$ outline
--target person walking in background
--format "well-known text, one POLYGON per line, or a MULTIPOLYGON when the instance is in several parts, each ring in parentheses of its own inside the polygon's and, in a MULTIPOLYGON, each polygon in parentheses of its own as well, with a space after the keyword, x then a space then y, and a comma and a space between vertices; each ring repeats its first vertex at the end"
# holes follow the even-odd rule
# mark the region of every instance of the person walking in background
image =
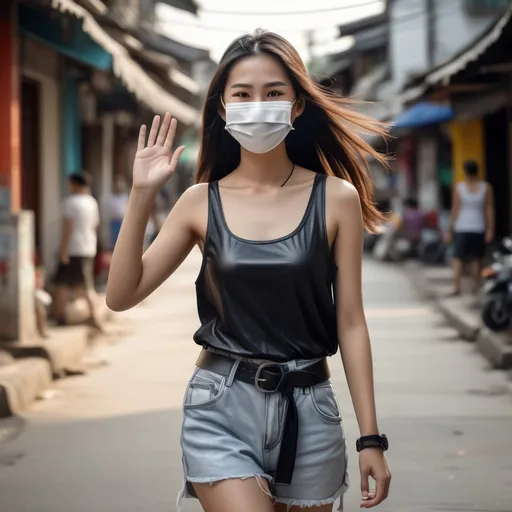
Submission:
POLYGON ((114 180, 112 193, 108 194, 102 201, 101 209, 103 218, 107 223, 109 231, 109 248, 113 251, 127 207, 129 196, 127 190, 127 186, 125 178, 121 175, 117 175, 114 180))
POLYGON ((91 196, 87 177, 83 174, 79 173, 69 176, 69 186, 70 194, 64 201, 63 212, 62 235, 59 254, 59 263, 55 279, 54 315, 58 325, 66 325, 66 319, 65 313, 68 297, 68 293, 71 289, 82 293, 88 304, 91 319, 95 327, 101 329, 97 316, 95 300, 96 296, 94 288, 94 261, 97 251, 97 234, 100 220, 98 202, 91 196))
POLYGON ((495 220, 493 191, 491 185, 478 178, 478 164, 473 161, 466 161, 464 165, 465 177, 464 181, 456 184, 453 189, 453 200, 448 241, 453 241, 454 247, 453 270, 454 276, 452 296, 461 295, 461 282, 464 264, 469 262, 473 281, 473 292, 477 293, 480 286, 481 267, 486 245, 492 242, 494 238, 494 228, 495 220))

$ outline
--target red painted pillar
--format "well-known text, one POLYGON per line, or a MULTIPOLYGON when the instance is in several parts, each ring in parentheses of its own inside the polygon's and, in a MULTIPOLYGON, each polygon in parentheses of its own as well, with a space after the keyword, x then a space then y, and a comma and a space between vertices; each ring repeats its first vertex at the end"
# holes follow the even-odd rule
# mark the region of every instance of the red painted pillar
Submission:
POLYGON ((2 57, 0 61, 0 211, 8 210, 13 213, 18 212, 20 208, 21 190, 20 184, 21 180, 20 115, 18 44, 16 6, 14 0, 0 0, 0 48, 2 48, 2 57))

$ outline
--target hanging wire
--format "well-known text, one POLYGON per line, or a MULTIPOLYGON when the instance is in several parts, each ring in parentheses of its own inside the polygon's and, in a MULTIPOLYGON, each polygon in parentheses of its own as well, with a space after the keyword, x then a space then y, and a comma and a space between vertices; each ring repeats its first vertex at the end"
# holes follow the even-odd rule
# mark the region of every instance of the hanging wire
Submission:
POLYGON ((203 8, 199 11, 210 14, 229 15, 263 16, 283 16, 311 14, 335 12, 375 5, 384 5, 384 0, 365 0, 360 2, 338 7, 324 8, 305 10, 281 11, 270 11, 266 12, 260 11, 247 11, 223 10, 203 8))

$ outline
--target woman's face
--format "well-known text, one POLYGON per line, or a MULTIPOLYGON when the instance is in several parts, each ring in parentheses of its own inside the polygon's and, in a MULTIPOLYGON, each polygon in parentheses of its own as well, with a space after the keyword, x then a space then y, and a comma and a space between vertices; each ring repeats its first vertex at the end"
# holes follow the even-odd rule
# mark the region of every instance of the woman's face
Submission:
MULTIPOLYGON (((281 64, 276 58, 266 54, 262 54, 241 59, 233 65, 228 75, 223 96, 224 104, 233 103, 275 101, 286 101, 293 102, 297 99, 293 86, 281 64)), ((302 111, 296 101, 292 110, 292 121, 302 111)))

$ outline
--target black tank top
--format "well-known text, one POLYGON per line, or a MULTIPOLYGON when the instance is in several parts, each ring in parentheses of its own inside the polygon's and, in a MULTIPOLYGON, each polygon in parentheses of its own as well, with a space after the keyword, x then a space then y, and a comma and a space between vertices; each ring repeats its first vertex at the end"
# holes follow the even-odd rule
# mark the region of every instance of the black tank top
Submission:
POLYGON ((266 241, 253 241, 242 239, 230 232, 225 220, 217 181, 210 183, 208 193, 208 226, 203 252, 203 263, 196 285, 198 310, 201 326, 194 336, 195 342, 203 346, 248 358, 265 359, 281 362, 297 359, 310 359, 333 355, 337 350, 336 314, 333 299, 333 285, 336 269, 328 244, 325 216, 325 196, 326 176, 317 174, 303 219, 292 233, 278 239, 266 241))

